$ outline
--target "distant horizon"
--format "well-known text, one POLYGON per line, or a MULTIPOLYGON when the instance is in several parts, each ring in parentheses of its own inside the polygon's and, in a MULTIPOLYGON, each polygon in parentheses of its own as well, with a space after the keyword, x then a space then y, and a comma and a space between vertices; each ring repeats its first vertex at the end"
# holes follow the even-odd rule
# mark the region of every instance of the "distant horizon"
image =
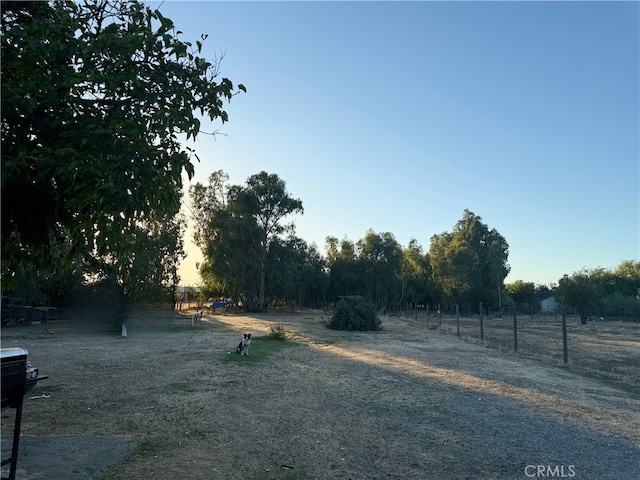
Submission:
MULTIPOLYGON (((195 149, 202 162, 195 164, 195 181, 205 182, 212 171, 225 169, 232 184, 243 184, 247 177, 264 169, 283 178, 291 195, 302 200, 306 214, 295 218, 297 235, 323 252, 326 235, 358 241, 370 227, 377 232, 391 232, 404 248, 415 237, 427 252, 431 236, 451 230, 467 208, 508 240, 511 271, 505 282, 520 280, 547 285, 584 268, 615 269, 622 261, 640 259, 640 4, 636 2, 222 2, 157 1, 147 3, 173 20, 183 39, 194 42, 207 33, 202 55, 220 59, 220 75, 248 88, 228 104, 229 123, 202 122, 203 131, 224 133, 216 137, 204 134, 185 144, 195 149)), ((201 258, 188 233, 185 243, 189 255, 179 270, 186 282, 199 282, 194 266, 201 258)))

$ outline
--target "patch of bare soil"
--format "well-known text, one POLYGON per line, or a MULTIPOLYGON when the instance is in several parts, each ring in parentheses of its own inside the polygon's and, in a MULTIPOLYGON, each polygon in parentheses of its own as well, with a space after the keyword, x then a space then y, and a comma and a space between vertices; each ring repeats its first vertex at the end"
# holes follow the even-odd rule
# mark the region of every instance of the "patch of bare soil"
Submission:
MULTIPOLYGON (((55 437, 82 444, 81 437, 128 439, 136 444, 125 459, 75 478, 93 478, 102 471, 101 480, 149 478, 222 479, 520 479, 561 476, 579 479, 636 479, 640 462, 640 398, 632 391, 529 358, 472 344, 396 317, 382 317, 384 330, 377 332, 335 332, 322 327, 319 313, 244 315, 214 315, 206 311, 203 323, 191 326, 190 316, 162 310, 145 310, 132 314, 126 339, 120 336, 119 326, 68 317, 46 324, 3 329, 2 345, 28 348, 32 363, 51 378, 39 383, 29 396, 49 395, 25 401, 22 442, 55 437), (229 356, 245 332, 254 334, 253 348, 257 350, 271 326, 282 323, 290 341, 264 358, 229 356)), ((18 478, 60 480, 69 478, 32 461, 33 455, 20 456, 18 478)), ((39 456, 64 471, 68 461, 43 447, 39 456)), ((2 436, 10 435, 12 416, 3 411, 2 436)))

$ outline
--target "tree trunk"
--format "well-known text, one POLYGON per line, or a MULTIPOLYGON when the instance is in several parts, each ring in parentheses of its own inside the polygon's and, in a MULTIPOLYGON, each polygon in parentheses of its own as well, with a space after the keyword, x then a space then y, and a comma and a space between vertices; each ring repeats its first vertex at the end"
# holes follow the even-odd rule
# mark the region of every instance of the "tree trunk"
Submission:
POLYGON ((258 307, 261 312, 265 310, 265 271, 266 255, 266 251, 263 250, 262 257, 261 256, 260 275, 259 300, 259 307, 258 307))

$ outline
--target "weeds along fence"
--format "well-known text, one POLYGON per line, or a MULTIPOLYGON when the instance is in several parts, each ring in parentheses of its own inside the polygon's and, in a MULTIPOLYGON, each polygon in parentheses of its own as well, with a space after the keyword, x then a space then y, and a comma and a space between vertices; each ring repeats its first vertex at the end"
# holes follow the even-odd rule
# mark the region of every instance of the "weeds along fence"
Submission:
POLYGON ((503 352, 515 352, 520 355, 539 360, 605 379, 622 387, 640 394, 640 323, 618 321, 581 323, 578 315, 566 315, 563 322, 563 315, 505 315, 498 317, 475 315, 471 316, 413 310, 402 315, 405 320, 432 331, 436 334, 459 336, 463 341, 485 345, 503 352))

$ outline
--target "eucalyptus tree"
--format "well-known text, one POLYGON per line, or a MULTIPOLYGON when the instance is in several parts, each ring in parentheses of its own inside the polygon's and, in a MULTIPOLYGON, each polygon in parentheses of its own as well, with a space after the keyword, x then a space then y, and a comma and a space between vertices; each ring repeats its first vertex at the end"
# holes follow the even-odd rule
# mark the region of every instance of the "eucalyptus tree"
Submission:
POLYGON ((189 188, 196 225, 195 239, 206 258, 200 270, 204 280, 233 296, 242 296, 251 308, 264 309, 266 296, 267 259, 272 243, 281 241, 282 236, 291 235, 295 232, 294 224, 284 224, 285 217, 304 211, 301 200, 292 197, 286 189, 286 183, 275 174, 269 174, 264 171, 249 177, 244 185, 227 185, 228 177, 222 170, 210 175, 208 187, 198 183, 189 188))
POLYGON ((293 224, 283 224, 284 217, 294 214, 302 214, 304 211, 301 199, 292 198, 286 189, 286 183, 277 175, 263 171, 248 178, 245 186, 235 186, 230 189, 230 202, 238 205, 238 213, 248 215, 255 221, 259 231, 259 267, 260 271, 259 282, 259 307, 262 311, 266 306, 265 297, 266 259, 271 243, 283 233, 293 233, 295 229, 293 224))
POLYGON ((337 301, 340 296, 355 295, 364 295, 364 290, 360 280, 360 265, 357 261, 355 243, 347 238, 345 238, 340 241, 334 236, 328 236, 325 241, 325 245, 327 254, 327 264, 329 271, 328 287, 329 297, 332 301, 337 301))
POLYGON ((416 239, 412 239, 407 247, 403 251, 402 263, 400 273, 400 279, 402 283, 401 301, 407 300, 416 303, 429 303, 434 293, 432 281, 431 268, 428 254, 424 253, 422 247, 416 239))
POLYGON ((463 216, 456 224, 452 232, 446 232, 432 236, 429 253, 434 279, 446 297, 455 302, 473 304, 477 302, 491 303, 495 301, 498 307, 504 278, 509 274, 508 255, 508 243, 495 229, 489 229, 479 216, 465 209, 463 216))
POLYGON ((141 1, 86 0, 77 2, 2 2, 2 47, 1 124, 2 146, 2 274, 5 285, 14 277, 19 265, 29 264, 45 272, 51 265, 52 251, 60 244, 69 245, 67 260, 76 258, 119 259, 123 268, 136 246, 132 239, 140 233, 141 226, 163 223, 177 216, 180 208, 183 173, 192 178, 195 153, 181 142, 181 135, 195 139, 201 132, 201 119, 228 121, 225 103, 245 87, 220 77, 219 62, 201 57, 204 36, 194 44, 183 39, 171 20, 141 1))
POLYGON ((363 238, 354 243, 346 238, 339 242, 336 237, 330 236, 326 238, 327 263, 329 270, 329 287, 330 297, 334 302, 341 296, 360 295, 379 307, 388 306, 390 302, 397 302, 402 295, 400 275, 403 258, 403 250, 391 232, 377 233, 369 229, 363 238))
POLYGON ((309 245, 306 241, 294 235, 290 235, 289 237, 272 242, 267 257, 266 298, 283 301, 288 304, 295 304, 307 307, 319 308, 324 300, 327 280, 326 269, 326 263, 314 244, 309 245))
POLYGON ((302 279, 303 277, 303 290, 302 301, 304 306, 319 308, 325 306, 329 279, 329 274, 327 261, 323 256, 314 242, 308 246, 305 252, 302 279))
POLYGON ((259 255, 259 230, 252 218, 239 211, 238 206, 231 203, 229 192, 231 188, 228 175, 222 169, 210 174, 207 185, 198 182, 190 186, 189 193, 195 228, 194 239, 202 252, 204 260, 200 265, 199 272, 206 288, 215 294, 241 300, 252 309, 257 302, 259 286, 258 279, 257 259, 259 255))
POLYGON ((358 261, 361 267, 361 281, 366 290, 366 298, 379 307, 388 306, 390 302, 398 301, 401 295, 399 278, 403 256, 402 248, 391 232, 376 233, 370 228, 363 238, 357 242, 358 261))

